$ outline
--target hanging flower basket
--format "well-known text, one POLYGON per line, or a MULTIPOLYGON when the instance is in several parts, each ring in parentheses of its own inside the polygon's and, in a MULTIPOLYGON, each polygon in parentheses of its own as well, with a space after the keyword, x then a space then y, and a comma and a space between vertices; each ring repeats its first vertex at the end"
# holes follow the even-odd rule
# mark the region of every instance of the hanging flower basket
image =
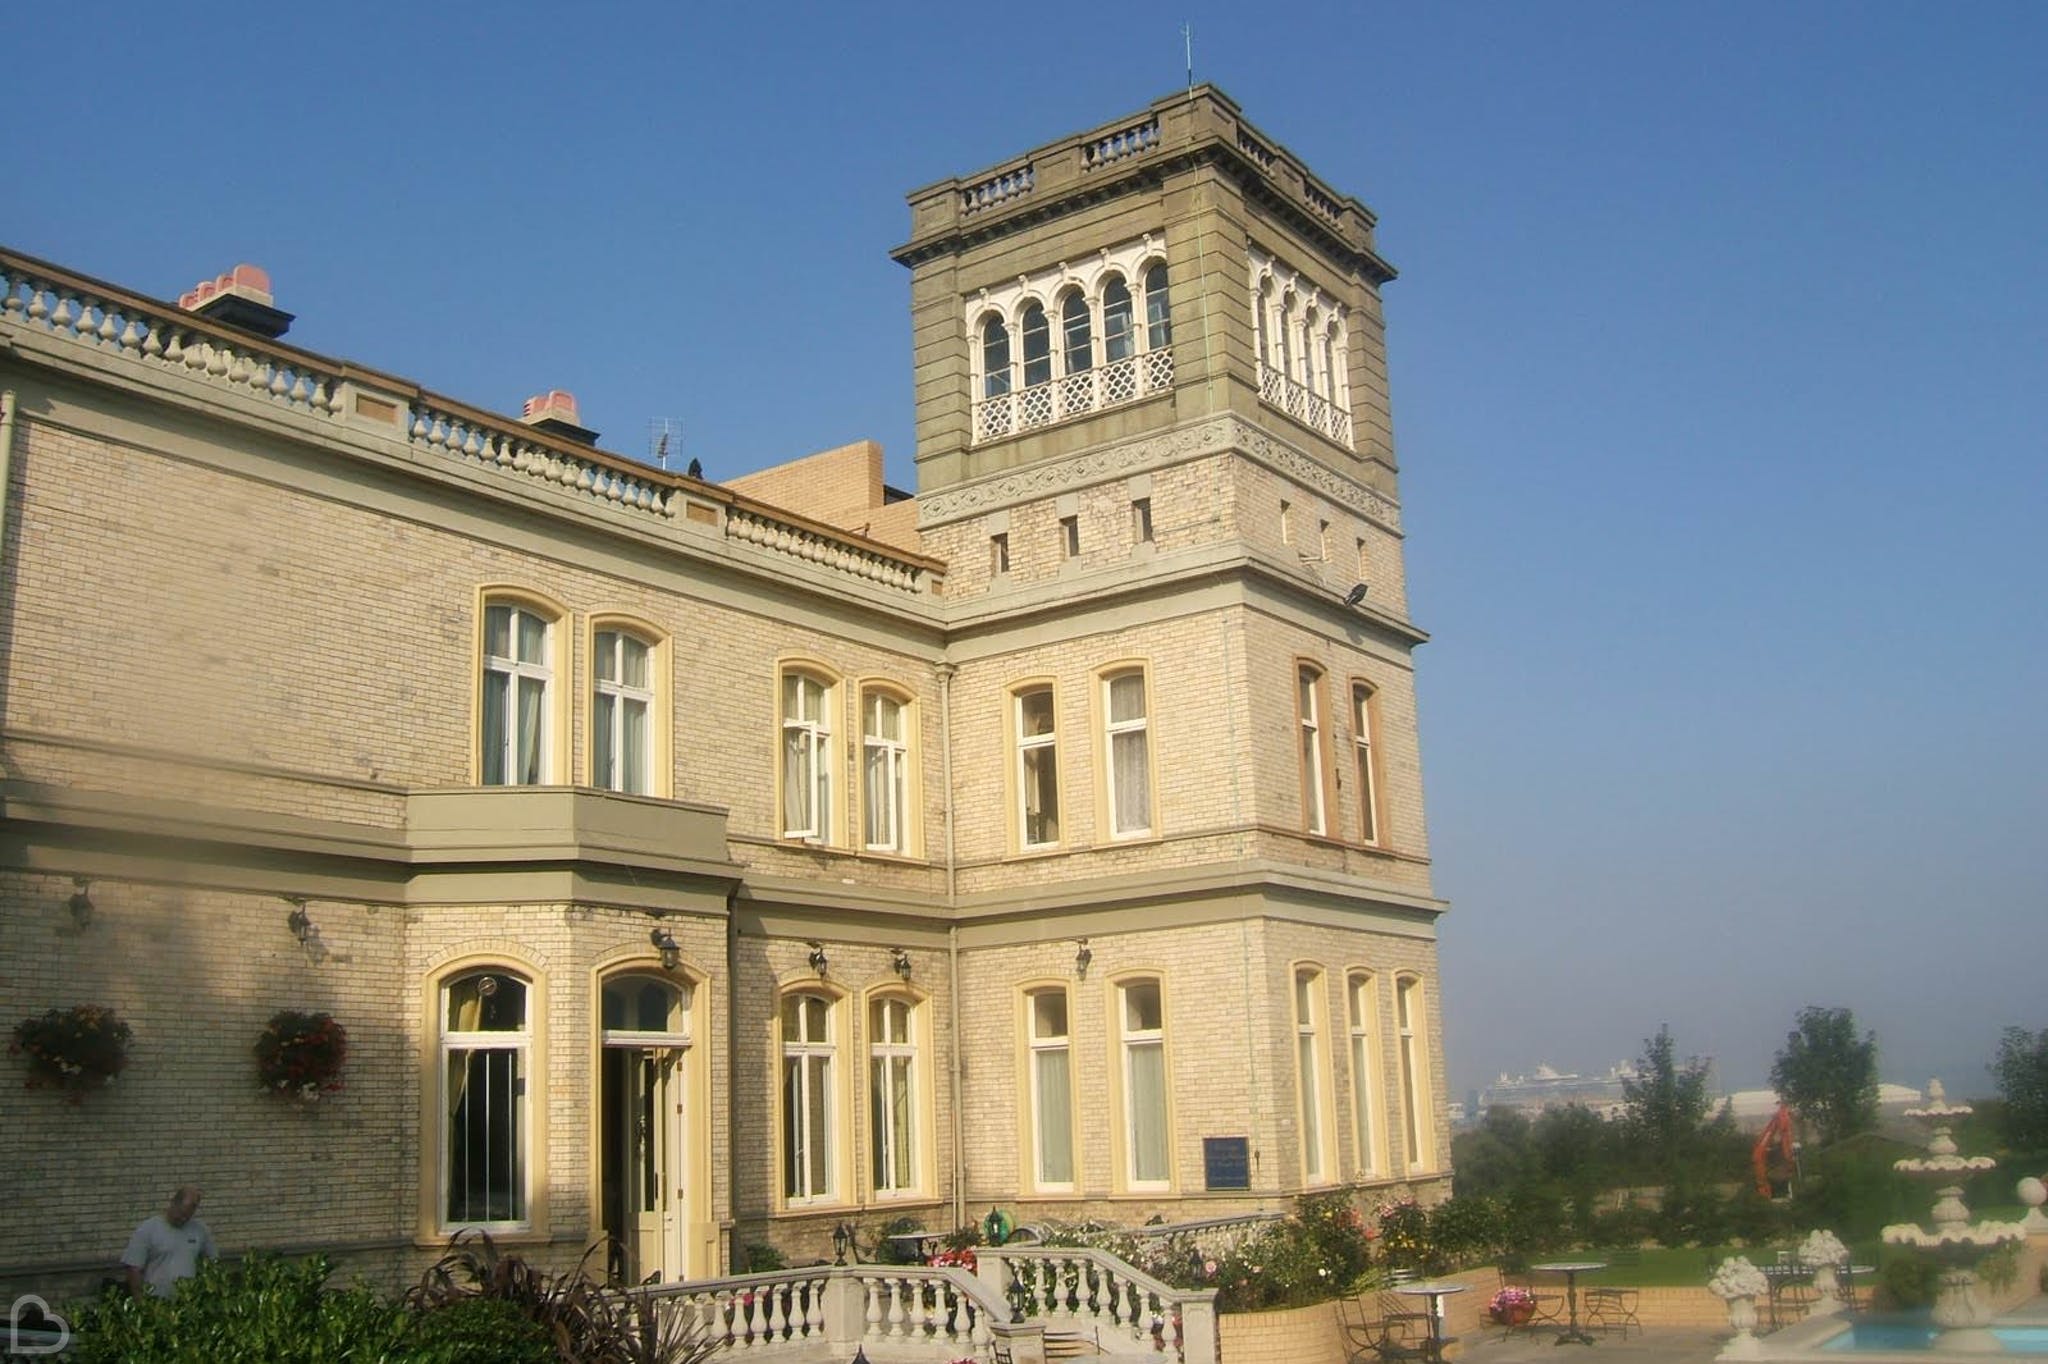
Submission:
POLYGON ((342 1089, 340 1074, 348 1054, 346 1029, 329 1014, 284 1010, 273 1016, 253 1047, 261 1087, 268 1093, 310 1101, 342 1089))
POLYGON ((80 1092, 108 1085, 127 1064, 127 1049, 133 1029, 110 1009, 96 1005, 78 1005, 67 1009, 53 1008, 42 1015, 23 1020, 14 1030, 9 1052, 26 1057, 29 1073, 24 1087, 72 1090, 74 1102, 80 1092))

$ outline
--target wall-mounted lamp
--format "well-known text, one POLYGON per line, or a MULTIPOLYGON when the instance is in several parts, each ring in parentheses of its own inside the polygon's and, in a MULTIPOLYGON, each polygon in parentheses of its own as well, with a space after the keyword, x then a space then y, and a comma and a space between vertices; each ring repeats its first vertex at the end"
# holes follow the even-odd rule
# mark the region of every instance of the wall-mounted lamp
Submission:
POLYGON ((982 1226, 984 1245, 1001 1247, 1007 1238, 1008 1221, 996 1206, 992 1205, 989 1214, 983 1219, 982 1226))
POLYGON ((85 893, 93 884, 89 878, 75 875, 71 880, 71 898, 63 903, 65 908, 71 911, 71 922, 81 928, 92 922, 92 896, 85 893))
POLYGON ((1359 606, 1367 596, 1368 586, 1365 582, 1359 582, 1346 593, 1344 600, 1346 605, 1354 608, 1359 606))
POLYGON ((1085 979, 1088 968, 1092 961, 1092 952, 1087 938, 1079 939, 1075 957, 1076 979, 1085 979))
POLYGON ((283 896, 284 900, 293 907, 287 918, 288 929, 302 947, 306 944, 313 931, 313 926, 307 911, 305 898, 298 896, 283 896))
POLYGON ((808 941, 807 961, 811 969, 821 978, 826 975, 828 967, 827 953, 819 941, 808 941))
POLYGON ((670 931, 661 927, 656 927, 650 933, 650 943, 659 951, 662 968, 666 971, 673 972, 679 968, 681 957, 680 950, 670 931))
POLYGON ((912 964, 908 951, 900 947, 891 948, 891 968, 898 977, 906 982, 910 979, 912 972, 912 964))
POLYGON ((832 1241, 834 1249, 834 1264, 844 1266, 847 1262, 846 1257, 855 1239, 853 1229, 843 1221, 834 1226, 832 1233, 832 1241))

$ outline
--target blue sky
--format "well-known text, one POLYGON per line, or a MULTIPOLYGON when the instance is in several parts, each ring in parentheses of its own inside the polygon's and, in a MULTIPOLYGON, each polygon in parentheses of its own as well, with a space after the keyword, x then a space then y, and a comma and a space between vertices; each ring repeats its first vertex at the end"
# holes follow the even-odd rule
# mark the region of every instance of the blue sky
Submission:
POLYGON ((0 242, 164 297, 245 258, 269 268, 297 340, 502 411, 545 387, 571 388, 610 449, 644 453, 651 419, 674 418, 714 479, 865 435, 885 442, 896 481, 912 481, 907 277, 886 255, 909 232, 903 192, 1136 109, 1183 83, 1180 24, 1193 24, 1196 72, 1381 218, 1380 246, 1403 274, 1386 292, 1414 613, 1435 638, 1419 655, 1425 768, 1443 921, 1446 1039, 1454 1091, 1542 1062, 1588 1069, 1633 1055, 1662 1022, 1733 1084, 1759 1083, 1800 1005, 1845 1004, 1879 1034, 1887 1078, 1975 1092, 2001 1025, 2042 1026, 2048 638, 2039 597, 2048 502, 2048 9, 2036 4, 1157 5, 385 6, 36 6, 11 18, 0 242))

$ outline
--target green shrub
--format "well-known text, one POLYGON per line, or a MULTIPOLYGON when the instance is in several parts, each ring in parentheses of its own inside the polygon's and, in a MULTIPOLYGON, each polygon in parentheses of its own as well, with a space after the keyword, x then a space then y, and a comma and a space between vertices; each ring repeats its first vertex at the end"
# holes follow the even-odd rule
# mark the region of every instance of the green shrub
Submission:
POLYGON ((1429 1233, 1428 1213, 1410 1198, 1382 1206, 1376 1212, 1378 1253, 1387 1269, 1428 1271, 1433 1249, 1429 1233))
POLYGON ((737 1272, 745 1274, 776 1272, 788 1267, 786 1258, 780 1250, 771 1244, 758 1243, 743 1246, 740 1266, 737 1272))
POLYGON ((1874 1134, 1864 1134, 1836 1144, 1805 1159, 1803 1173, 1792 1202, 1791 1216, 1796 1226, 1829 1227, 1846 1241, 1873 1240, 1885 1225, 1925 1218, 1930 1203, 1926 1191, 1911 1186, 1891 1168, 1896 1159, 1921 1153, 1919 1148, 1874 1134))
POLYGON ((170 1297, 137 1300, 118 1290, 70 1309, 75 1342, 66 1358, 76 1364, 306 1364, 331 1360, 396 1361, 408 1359, 402 1344, 408 1322, 402 1308, 361 1287, 335 1292, 324 1288, 332 1267, 323 1256, 294 1261, 256 1255, 232 1267, 208 1261, 170 1297))
POLYGON ((1489 1261, 1498 1254, 1503 1242, 1506 1225, 1503 1206, 1489 1196, 1452 1197, 1433 1208, 1429 1215, 1429 1237, 1436 1250, 1453 1265, 1467 1265, 1489 1261))
POLYGON ((1890 1259, 1884 1265, 1880 1276, 1882 1291, 1892 1306, 1902 1310, 1926 1306, 1934 1300, 1939 1286, 1940 1266, 1932 1260, 1918 1255, 1906 1254, 1890 1259))
POLYGON ((1561 1199, 1548 1187, 1534 1186, 1513 1192, 1503 1204, 1502 1248, 1511 1255, 1524 1258, 1539 1256, 1562 1245, 1566 1240, 1566 1220, 1561 1199))
POLYGON ((456 1299, 442 1306, 415 1314, 406 1335, 408 1364, 550 1364, 558 1357, 548 1332, 513 1304, 499 1299, 476 1296, 456 1299))
POLYGON ((1726 1203, 1725 1227, 1728 1233, 1748 1246, 1759 1246, 1788 1235, 1796 1225, 1789 1219, 1789 1208, 1758 1195, 1752 1186, 1742 1190, 1726 1203))

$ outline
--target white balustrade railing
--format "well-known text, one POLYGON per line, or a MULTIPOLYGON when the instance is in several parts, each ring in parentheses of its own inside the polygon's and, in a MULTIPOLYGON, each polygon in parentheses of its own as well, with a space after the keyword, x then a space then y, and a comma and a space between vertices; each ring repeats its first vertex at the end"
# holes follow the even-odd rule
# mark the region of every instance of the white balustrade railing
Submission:
POLYGON ((340 368, 323 366, 311 356, 213 325, 166 305, 158 305, 37 267, 31 263, 0 252, 0 323, 11 323, 166 370, 178 372, 319 417, 330 418, 339 413, 340 368))
POLYGON ((993 1265, 1012 1310, 1024 1320, 1042 1323, 1048 1332, 1065 1332, 1083 1328, 1094 1331, 1106 1353, 1169 1352, 1184 1364, 1216 1364, 1218 1344, 1213 1290, 1174 1289, 1109 1253, 1086 1247, 1004 1247, 976 1249, 985 1273, 993 1265))
POLYGON ((1085 166, 1092 168, 1134 156, 1159 145, 1160 133, 1158 121, 1155 116, 1090 141, 1083 147, 1083 161, 1085 166))
POLYGON ((882 1355, 947 1360, 968 1356, 986 1357, 991 1341, 1008 1334, 1011 1307, 975 1276, 961 1269, 920 1266, 848 1265, 653 1286, 627 1291, 650 1299, 661 1314, 701 1334, 712 1352, 765 1358, 814 1359, 842 1358, 856 1348, 882 1355))
POLYGON ((1260 363, 1259 372, 1261 399, 1348 449, 1352 444, 1352 426, 1349 412, 1303 385, 1276 368, 1260 363))
POLYGON ((973 441, 977 444, 1063 422, 1172 388, 1174 372, 1173 351, 1162 347, 979 401, 973 406, 973 441))
MULTIPOLYGON (((667 523, 682 511, 684 479, 591 449, 553 440, 531 427, 419 391, 401 381, 383 381, 280 344, 214 322, 166 303, 145 299, 0 250, 0 328, 22 328, 165 371, 179 373, 329 423, 343 417, 345 381, 365 386, 384 409, 396 415, 396 431, 416 451, 521 476, 605 506, 667 523)), ((898 556, 735 500, 719 518, 726 537, 906 592, 917 592, 936 565, 915 556, 898 556)))

